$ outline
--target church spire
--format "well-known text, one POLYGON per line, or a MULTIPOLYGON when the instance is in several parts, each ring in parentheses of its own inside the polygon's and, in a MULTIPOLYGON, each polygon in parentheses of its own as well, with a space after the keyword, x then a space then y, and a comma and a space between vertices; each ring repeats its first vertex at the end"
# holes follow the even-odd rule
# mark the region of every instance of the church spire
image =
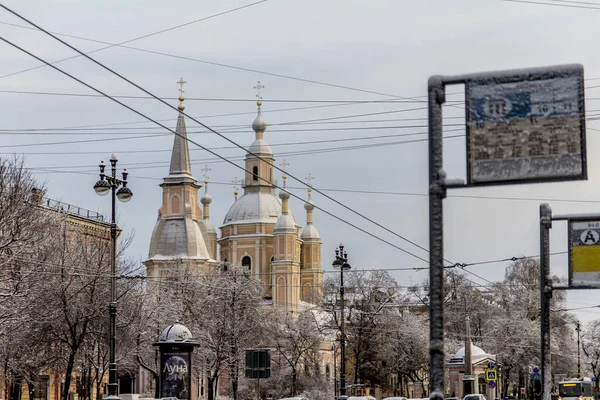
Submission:
POLYGON ((189 151, 185 121, 183 113, 185 106, 183 105, 184 99, 184 95, 183 85, 187 82, 180 78, 181 79, 177 82, 180 86, 179 104, 178 108, 179 112, 176 128, 177 135, 175 135, 170 166, 169 175, 178 175, 185 174, 190 175, 192 174, 190 160, 189 151))
POLYGON ((308 187, 308 200, 305 202, 304 207, 306 211, 306 225, 301 234, 301 238, 306 241, 320 241, 320 237, 318 232, 313 224, 313 210, 316 208, 312 200, 312 185, 311 183, 314 178, 310 173, 306 179, 308 187))

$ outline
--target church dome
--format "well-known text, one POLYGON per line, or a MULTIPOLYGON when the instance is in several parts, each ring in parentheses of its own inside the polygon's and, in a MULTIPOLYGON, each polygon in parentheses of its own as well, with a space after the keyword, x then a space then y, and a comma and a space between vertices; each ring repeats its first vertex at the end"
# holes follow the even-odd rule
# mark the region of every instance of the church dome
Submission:
POLYGON ((255 132, 263 132, 267 129, 267 125, 266 121, 262 118, 262 112, 261 114, 260 109, 259 107, 259 112, 257 116, 253 122, 252 127, 255 132))
POLYGON ((252 192, 247 192, 242 196, 231 206, 224 219, 223 224, 228 225, 238 223, 254 223, 258 222, 275 224, 282 212, 281 201, 274 193, 252 192))
POLYGON ((203 195, 200 200, 203 205, 207 205, 211 204, 212 200, 212 196, 207 193, 203 195))
MULTIPOLYGON (((273 156, 273 153, 271 148, 268 144, 264 139, 256 139, 251 145, 248 149, 249 152, 260 156, 273 156)), ((253 156, 247 155, 251 158, 253 156)))
MULTIPOLYGON (((487 355, 487 353, 482 349, 476 346, 472 345, 471 346, 471 356, 474 357, 478 357, 487 355)), ((458 350, 454 357, 455 358, 464 358, 465 354, 465 347, 462 347, 462 348, 458 350)))
POLYGON ((164 329, 160 336, 159 341, 162 342, 191 342, 193 338, 191 333, 189 329, 183 325, 177 322, 164 329))
POLYGON ((200 225, 197 221, 189 217, 164 219, 159 217, 152 234, 149 255, 149 259, 173 259, 177 258, 206 260, 210 259, 206 244, 203 237, 200 225))
POLYGON ((301 233, 301 239, 305 240, 312 239, 320 239, 320 236, 315 226, 311 223, 305 226, 301 233))

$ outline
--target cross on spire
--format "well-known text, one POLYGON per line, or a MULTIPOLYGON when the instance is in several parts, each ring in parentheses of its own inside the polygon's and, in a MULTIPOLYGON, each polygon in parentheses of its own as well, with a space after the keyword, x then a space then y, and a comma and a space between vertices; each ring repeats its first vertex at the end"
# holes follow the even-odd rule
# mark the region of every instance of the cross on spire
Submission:
POLYGON ((234 190, 235 201, 236 199, 237 201, 237 197, 239 188, 238 186, 241 182, 236 176, 232 182, 234 190))
POLYGON ((311 200, 312 184, 312 180, 314 180, 314 176, 311 176, 313 175, 309 173, 307 177, 305 178, 307 182, 308 187, 307 189, 308 193, 308 197, 309 201, 311 200))
POLYGON ((309 173, 307 177, 305 178, 309 187, 309 191, 312 186, 312 180, 314 180, 314 176, 311 176, 313 175, 309 173))
POLYGON ((287 168, 290 164, 286 162, 285 158, 280 164, 281 169, 283 172, 282 179, 283 177, 283 187, 286 188, 286 181, 287 177, 286 172, 286 166, 287 168))
POLYGON ((262 85, 260 81, 258 81, 257 85, 253 88, 257 90, 257 94, 256 97, 259 103, 261 103, 262 98, 261 93, 261 89, 265 88, 264 87, 264 85, 262 85))
POLYGON ((179 88, 180 94, 179 98, 181 102, 182 101, 184 92, 183 85, 188 82, 186 81, 184 81, 182 77, 181 77, 179 81, 175 82, 180 85, 180 90, 179 88))
POLYGON ((208 167, 209 166, 205 164, 204 168, 200 170, 203 172, 204 179, 205 184, 208 183, 210 177, 209 176, 209 172, 212 170, 208 167))

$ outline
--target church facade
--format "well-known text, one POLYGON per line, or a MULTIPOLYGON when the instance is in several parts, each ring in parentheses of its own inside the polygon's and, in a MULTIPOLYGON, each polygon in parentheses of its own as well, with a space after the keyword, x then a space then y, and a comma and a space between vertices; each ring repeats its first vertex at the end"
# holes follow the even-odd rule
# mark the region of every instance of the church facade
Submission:
MULTIPOLYGON (((321 261, 321 240, 313 221, 314 206, 309 185, 307 200, 304 205, 306 213, 306 224, 302 229, 289 207, 290 194, 286 187, 286 178, 283 174, 283 186, 276 194, 275 173, 275 155, 265 139, 267 124, 262 117, 260 91, 262 86, 258 83, 258 113, 252 125, 255 138, 247 150, 245 161, 245 176, 241 186, 244 192, 236 197, 217 232, 210 218, 210 205, 214 199, 207 192, 208 177, 204 180, 205 194, 198 198, 201 186, 192 174, 185 121, 182 89, 180 99, 179 110, 169 172, 160 185, 163 191, 162 202, 151 240, 148 259, 144 261, 148 277, 159 277, 163 269, 176 260, 200 269, 215 267, 225 271, 233 265, 238 265, 248 269, 253 276, 265 285, 264 299, 295 313, 303 302, 311 302, 312 296, 322 286, 323 272, 321 261)), ((282 170, 287 165, 283 161, 282 170)))

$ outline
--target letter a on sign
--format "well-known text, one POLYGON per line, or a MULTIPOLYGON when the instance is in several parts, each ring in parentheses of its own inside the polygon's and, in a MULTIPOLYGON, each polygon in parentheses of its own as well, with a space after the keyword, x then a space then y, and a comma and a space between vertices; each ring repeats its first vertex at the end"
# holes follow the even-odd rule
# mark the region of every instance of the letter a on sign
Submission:
POLYGON ((570 221, 569 226, 570 234, 569 243, 570 249, 569 287, 584 288, 582 287, 596 288, 600 287, 600 220, 588 220, 586 221, 570 221))

